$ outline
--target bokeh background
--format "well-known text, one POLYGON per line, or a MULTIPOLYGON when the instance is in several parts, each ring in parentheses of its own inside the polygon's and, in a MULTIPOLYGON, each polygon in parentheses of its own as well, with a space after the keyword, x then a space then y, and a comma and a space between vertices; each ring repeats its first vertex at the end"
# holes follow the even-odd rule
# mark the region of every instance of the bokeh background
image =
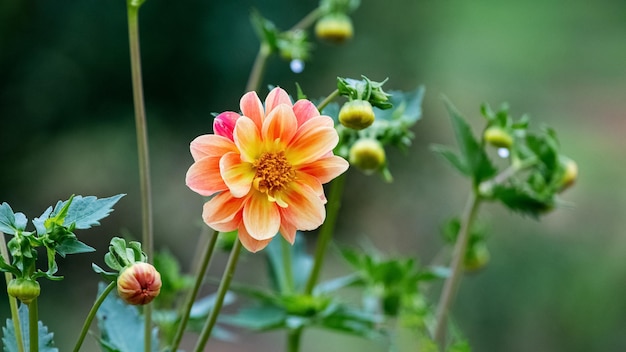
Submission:
MULTIPOLYGON (((265 84, 276 84, 294 93, 297 80, 310 97, 322 97, 333 89, 336 76, 358 77, 361 73, 377 81, 389 77, 388 89, 409 89, 426 85, 422 119, 414 128, 416 138, 408 153, 388 150, 394 181, 391 185, 351 170, 337 233, 338 243, 355 244, 365 237, 386 253, 415 257, 427 265, 441 248, 440 223, 462 209, 469 184, 428 150, 430 143, 454 143, 450 125, 440 97, 444 93, 479 129, 479 106, 483 101, 495 106, 508 101, 515 117, 528 112, 536 129, 546 123, 558 131, 563 151, 579 162, 580 181, 562 197, 574 206, 558 210, 538 221, 523 218, 491 204, 482 208, 481 221, 488 225, 491 263, 484 271, 464 279, 454 311, 456 321, 476 351, 626 351, 626 215, 626 198, 624 158, 626 121, 626 3, 621 1, 465 1, 365 0, 354 14, 355 38, 343 47, 316 42, 314 56, 300 75, 290 72, 288 63, 275 58, 269 62, 265 84)), ((140 237, 139 193, 125 8, 124 1, 0 1, 0 200, 33 218, 58 200, 74 194, 105 196, 127 193, 101 227, 77 234, 99 252, 59 259, 63 282, 44 282, 40 318, 49 326, 61 351, 70 349, 95 295, 97 277, 90 269, 91 261, 101 264, 110 236, 140 237)), ((150 0, 141 9, 140 17, 145 93, 151 145, 157 249, 167 248, 181 259, 184 270, 190 270, 202 226, 200 218, 202 199, 184 186, 184 175, 192 161, 187 147, 192 138, 210 131, 211 113, 237 109, 259 43, 249 22, 250 9, 255 8, 282 28, 288 28, 318 4, 312 0, 181 1, 169 2, 150 0)), ((318 330, 305 333, 303 351, 340 350, 385 351, 385 347, 353 337, 318 330)), ((282 333, 256 334, 242 331, 239 344, 211 342, 219 351, 281 351, 284 342, 282 333)), ((259 276, 263 256, 246 255, 235 278, 242 281, 259 276)), ((329 278, 347 271, 346 265, 331 251, 323 276, 329 278)), ((220 253, 210 272, 219 276, 226 255, 220 253)), ((0 304, 0 320, 9 316, 7 303, 0 304)), ((89 341, 84 350, 97 351, 96 345, 89 341)), ((7 302, 3 282, 0 302, 7 302)))

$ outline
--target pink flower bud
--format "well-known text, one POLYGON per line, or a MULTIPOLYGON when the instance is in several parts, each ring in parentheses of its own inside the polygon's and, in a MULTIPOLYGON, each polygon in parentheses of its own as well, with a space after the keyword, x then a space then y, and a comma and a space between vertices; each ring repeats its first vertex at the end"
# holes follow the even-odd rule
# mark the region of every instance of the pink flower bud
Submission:
POLYGON ((117 287, 118 295, 126 302, 133 305, 144 305, 150 303, 153 299, 159 295, 162 284, 160 274, 151 264, 140 262, 136 262, 122 271, 117 280, 117 287))
POLYGON ((234 112, 224 112, 215 117, 213 124, 213 129, 215 134, 228 138, 233 141, 233 133, 237 119, 241 116, 234 112))

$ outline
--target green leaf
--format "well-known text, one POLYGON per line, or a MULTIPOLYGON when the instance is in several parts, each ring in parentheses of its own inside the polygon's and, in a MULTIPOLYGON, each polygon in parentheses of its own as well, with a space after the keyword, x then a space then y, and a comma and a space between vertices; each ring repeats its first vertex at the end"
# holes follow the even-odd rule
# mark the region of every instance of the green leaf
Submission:
POLYGON ((47 231, 47 229, 45 225, 45 222, 49 217, 53 209, 52 207, 48 207, 40 217, 36 218, 33 219, 33 223, 36 229, 37 235, 42 236, 46 235, 47 231))
POLYGON ((23 213, 14 213, 12 209, 8 203, 4 202, 0 205, 0 231, 13 236, 16 232, 21 231, 25 229, 27 223, 27 219, 23 213))
MULTIPOLYGON (((294 284, 296 290, 303 288, 306 283, 306 280, 314 262, 310 255, 305 252, 303 236, 297 236, 293 246, 290 246, 291 253, 292 269, 293 276, 291 280, 294 284)), ((284 291, 286 283, 281 281, 287 280, 285 268, 283 264, 283 254, 280 241, 273 241, 268 246, 266 251, 268 262, 268 268, 271 280, 276 290, 284 291)), ((281 238, 280 240, 285 240, 281 238)))
POLYGON ((263 306, 243 308, 234 315, 224 315, 220 317, 220 322, 231 325, 245 328, 256 331, 264 331, 281 328, 285 327, 287 316, 286 312, 281 308, 271 305, 261 305, 263 306))
POLYGON ((73 237, 66 237, 55 247, 56 253, 63 257, 69 254, 76 254, 81 253, 94 252, 95 249, 78 240, 77 238, 73 237))
MULTIPOLYGON (((4 345, 3 350, 5 352, 18 352, 17 341, 15 334, 15 331, 13 323, 11 319, 6 319, 6 326, 2 328, 3 334, 2 341, 4 345)), ((39 347, 39 352, 58 352, 59 350, 54 347, 53 337, 53 333, 49 332, 47 327, 40 321, 38 323, 39 347)), ((24 351, 28 351, 30 350, 28 309, 27 305, 21 304, 18 310, 18 314, 20 322, 20 328, 22 336, 24 351)))
POLYGON ((116 280, 118 276, 118 272, 110 272, 106 271, 94 263, 92 263, 92 268, 96 273, 101 275, 106 281, 112 281, 116 280))
POLYGON ((73 199, 63 202, 58 202, 52 213, 53 216, 58 216, 67 202, 72 201, 67 211, 67 214, 64 219, 63 226, 69 227, 70 225, 74 224, 76 229, 87 229, 101 224, 98 221, 108 216, 113 209, 112 208, 125 194, 120 194, 108 198, 99 199, 94 196, 89 196, 85 197, 79 196, 74 196, 73 199))
MULTIPOLYGON (((96 316, 98 321, 98 325, 101 335, 97 338, 102 347, 111 351, 124 352, 135 352, 144 350, 144 318, 139 314, 138 307, 127 305, 114 294, 109 294, 97 312, 96 316)), ((151 352, 157 352, 159 349, 158 334, 158 329, 154 328, 152 332, 151 352)), ((100 282, 98 293, 99 296, 104 290, 106 285, 100 282)))
POLYGON ((446 160, 458 171, 462 174, 467 176, 471 176, 471 174, 468 166, 462 158, 448 146, 438 145, 431 145, 431 150, 436 153, 442 156, 446 160))
POLYGON ((554 203, 551 197, 546 199, 542 198, 527 187, 517 186, 499 186, 494 188, 494 197, 502 202, 506 206, 513 211, 514 211, 537 218, 553 207, 554 203))

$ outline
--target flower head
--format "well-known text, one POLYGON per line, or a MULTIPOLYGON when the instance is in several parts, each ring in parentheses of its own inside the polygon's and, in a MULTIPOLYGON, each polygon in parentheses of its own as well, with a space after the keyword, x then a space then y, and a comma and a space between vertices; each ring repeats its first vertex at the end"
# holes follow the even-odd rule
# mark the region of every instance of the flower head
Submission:
POLYGON ((213 134, 199 136, 189 145, 195 162, 187 172, 186 183, 189 188, 203 196, 214 196, 204 205, 203 218, 210 227, 222 232, 238 230, 238 236, 245 248, 255 252, 265 247, 278 232, 292 244, 297 230, 312 230, 320 226, 325 218, 325 198, 322 186, 348 169, 348 163, 342 158, 334 155, 332 151, 338 142, 338 136, 332 118, 321 115, 310 101, 303 99, 293 104, 285 91, 277 87, 268 94, 264 106, 255 92, 246 93, 240 100, 241 115, 233 112, 225 112, 215 117, 213 134))
POLYGON ((121 272, 117 280, 117 290, 120 297, 126 302, 133 305, 144 305, 149 303, 159 295, 162 284, 160 273, 151 264, 143 262, 135 262, 121 272))

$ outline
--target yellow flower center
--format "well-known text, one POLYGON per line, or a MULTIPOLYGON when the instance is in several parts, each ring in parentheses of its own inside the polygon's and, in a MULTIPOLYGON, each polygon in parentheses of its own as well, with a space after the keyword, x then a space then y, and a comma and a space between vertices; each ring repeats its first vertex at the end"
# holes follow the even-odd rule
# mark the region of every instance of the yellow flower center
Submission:
POLYGON ((254 188, 263 193, 268 194, 271 198, 278 191, 282 190, 285 186, 295 178, 295 171, 292 166, 287 160, 283 151, 281 151, 276 153, 268 152, 261 155, 253 164, 256 170, 256 173, 253 182, 254 188))

